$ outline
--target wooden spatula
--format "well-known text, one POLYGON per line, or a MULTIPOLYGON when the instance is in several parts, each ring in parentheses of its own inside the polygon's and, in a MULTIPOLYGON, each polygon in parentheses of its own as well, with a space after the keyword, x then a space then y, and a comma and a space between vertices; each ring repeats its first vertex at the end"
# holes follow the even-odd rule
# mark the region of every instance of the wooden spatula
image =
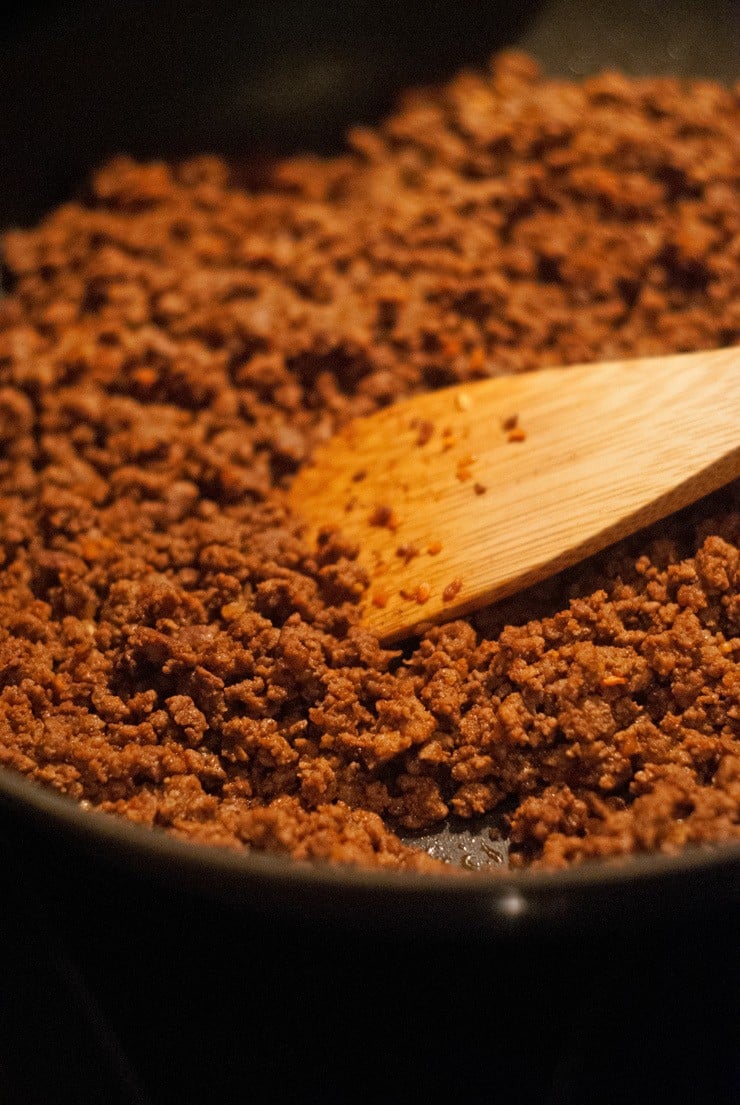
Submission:
POLYGON ((313 463, 298 474, 290 493, 291 506, 306 519, 313 540, 327 527, 337 527, 360 544, 360 558, 373 580, 364 601, 363 620, 386 642, 408 635, 422 622, 448 620, 506 596, 575 563, 740 476, 740 347, 709 352, 546 370, 524 375, 501 377, 420 395, 350 424, 316 453, 313 463))

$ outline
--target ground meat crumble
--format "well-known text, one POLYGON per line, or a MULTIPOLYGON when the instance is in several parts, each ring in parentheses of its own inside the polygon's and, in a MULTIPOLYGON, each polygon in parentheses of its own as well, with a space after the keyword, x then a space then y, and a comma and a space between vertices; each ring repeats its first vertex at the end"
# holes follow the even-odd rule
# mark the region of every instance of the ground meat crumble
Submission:
POLYGON ((737 342, 740 317, 739 115, 737 94, 709 82, 599 76, 579 84, 542 78, 526 56, 495 58, 489 76, 462 74, 444 89, 412 94, 381 128, 354 130, 344 157, 282 161, 264 186, 250 192, 213 157, 172 166, 117 159, 95 175, 87 199, 60 207, 34 230, 9 232, 1 243, 7 293, 0 303, 0 762, 83 803, 193 840, 347 863, 434 871, 437 862, 402 843, 396 834, 498 810, 511 841, 513 862, 557 867, 600 857, 740 838, 740 520, 737 485, 521 598, 431 631, 404 649, 386 650, 358 623, 357 604, 369 582, 339 530, 311 551, 281 494, 314 446, 348 420, 415 392, 478 377, 551 365, 717 347, 737 342))

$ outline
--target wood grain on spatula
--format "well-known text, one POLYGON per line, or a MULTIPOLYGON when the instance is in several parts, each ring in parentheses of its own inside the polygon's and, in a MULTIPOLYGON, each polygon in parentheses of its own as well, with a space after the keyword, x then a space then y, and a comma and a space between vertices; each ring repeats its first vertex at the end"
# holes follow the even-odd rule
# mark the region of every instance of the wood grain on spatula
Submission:
POLYGON ((363 621, 385 641, 402 638, 423 622, 447 620, 498 600, 577 562, 740 476, 740 348, 692 354, 546 370, 526 375, 501 377, 424 394, 349 424, 315 454, 313 463, 298 474, 290 493, 291 505, 309 524, 309 539, 316 540, 324 527, 336 527, 356 542, 372 582, 363 604, 363 621))

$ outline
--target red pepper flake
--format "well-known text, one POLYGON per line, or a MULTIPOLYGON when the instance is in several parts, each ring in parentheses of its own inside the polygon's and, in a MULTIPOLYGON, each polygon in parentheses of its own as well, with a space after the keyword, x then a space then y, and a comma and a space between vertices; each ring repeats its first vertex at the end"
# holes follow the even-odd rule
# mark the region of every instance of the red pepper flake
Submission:
POLYGON ((508 433, 507 441, 512 442, 522 442, 526 440, 526 432, 520 427, 516 427, 508 433))
POLYGON ((472 471, 468 468, 458 468, 456 475, 458 480, 461 482, 469 481, 472 477, 472 471))
POLYGON ((446 586, 442 594, 443 602, 450 602, 458 595, 462 588, 462 580, 459 578, 455 578, 446 586))
POLYGON ((410 601, 415 599, 416 593, 415 589, 405 587, 400 589, 399 593, 401 597, 405 600, 410 601))
POLYGON ((396 550, 396 555, 404 560, 407 564, 414 558, 421 554, 418 547, 413 544, 400 545, 396 550))
POLYGON ((425 604, 429 599, 431 595, 431 587, 429 583, 423 582, 417 586, 414 596, 416 601, 420 605, 425 604))
POLYGON ((158 377, 156 370, 146 367, 142 367, 134 370, 131 374, 134 381, 143 388, 151 388, 157 383, 158 377))
POLYGON ((386 607, 389 596, 387 592, 381 590, 374 592, 372 599, 373 605, 381 609, 386 607))
POLYGON ((514 413, 502 421, 502 429, 505 431, 510 431, 515 429, 518 424, 518 413, 514 413))
POLYGON ((605 675, 601 680, 601 686, 606 687, 611 687, 625 685, 628 683, 628 679, 624 676, 616 675, 605 675))
POLYGON ((476 482, 473 489, 476 495, 484 495, 487 491, 487 486, 479 482, 476 482))
POLYGON ((370 525, 388 529, 392 532, 396 531, 399 525, 399 522, 395 513, 391 507, 385 504, 380 504, 374 508, 369 518, 370 525))
POLYGON ((361 482, 367 477, 367 469, 358 469, 352 476, 352 481, 356 483, 361 482))
POLYGON ((427 548, 427 553, 432 556, 438 555, 442 550, 443 546, 441 542, 435 541, 429 544, 427 548))
POLYGON ((357 504, 358 500, 356 496, 352 496, 345 504, 345 512, 349 513, 354 509, 357 504))

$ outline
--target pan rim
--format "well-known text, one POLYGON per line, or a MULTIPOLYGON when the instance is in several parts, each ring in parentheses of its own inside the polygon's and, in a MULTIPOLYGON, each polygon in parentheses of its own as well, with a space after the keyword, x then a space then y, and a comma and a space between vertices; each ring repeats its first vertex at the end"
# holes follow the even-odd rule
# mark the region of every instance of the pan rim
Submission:
POLYGON ((423 893, 425 901, 456 899, 510 903, 507 912, 520 912, 510 906, 513 891, 523 905, 528 899, 562 895, 574 891, 596 894, 600 891, 615 890, 638 883, 676 879, 690 874, 737 867, 740 874, 740 842, 729 841, 710 846, 688 846, 675 855, 657 852, 627 856, 616 862, 591 861, 562 870, 502 870, 500 874, 476 874, 461 870, 460 877, 427 873, 294 860, 287 856, 230 849, 176 838, 162 828, 140 825, 121 816, 83 808, 73 799, 43 786, 6 767, 0 767, 0 802, 91 845, 118 845, 118 857, 138 858, 158 863, 167 862, 174 874, 221 874, 242 883, 245 890, 255 882, 285 887, 304 886, 316 890, 391 894, 401 900, 423 893))

